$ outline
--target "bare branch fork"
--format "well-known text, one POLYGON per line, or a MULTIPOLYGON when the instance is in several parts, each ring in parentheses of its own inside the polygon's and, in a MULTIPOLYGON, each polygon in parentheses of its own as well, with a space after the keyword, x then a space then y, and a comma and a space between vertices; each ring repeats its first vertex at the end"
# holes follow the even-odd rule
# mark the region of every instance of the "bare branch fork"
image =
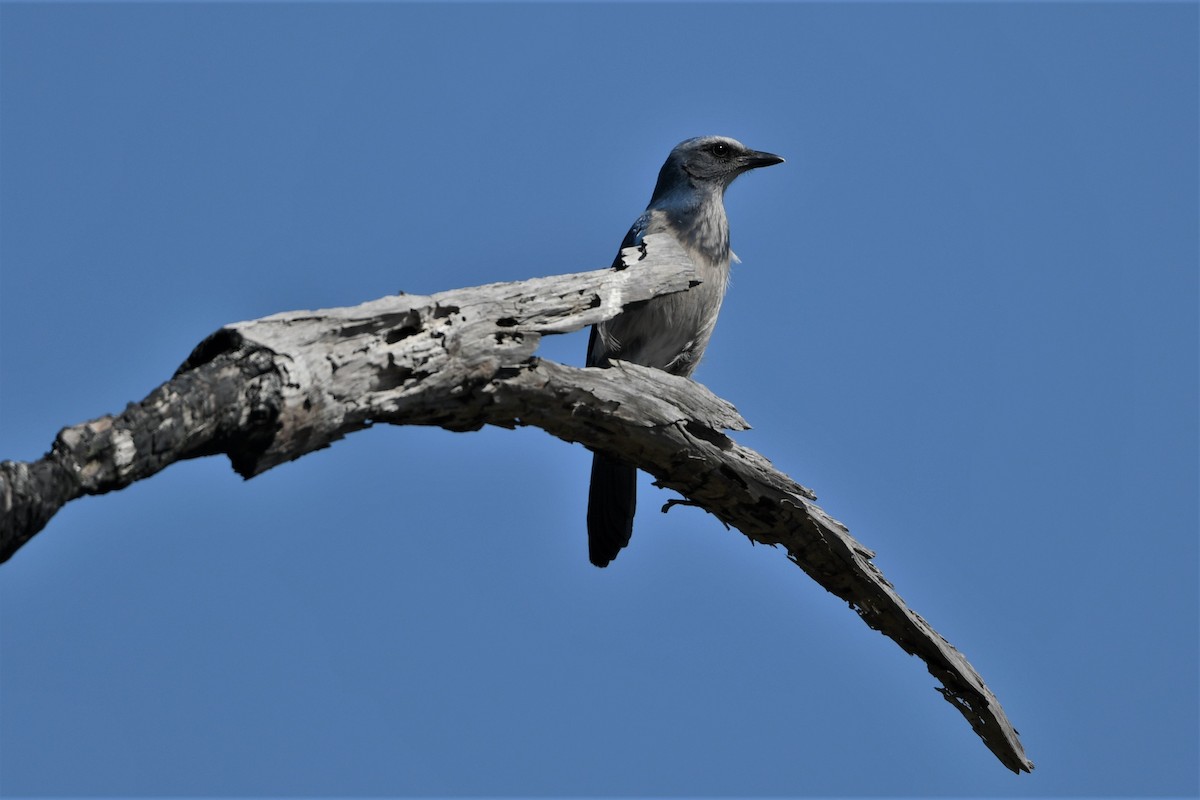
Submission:
POLYGON ((724 434, 749 427, 733 407, 693 381, 624 362, 606 370, 573 368, 532 356, 542 335, 573 331, 615 316, 625 306, 688 288, 696 282, 689 259, 670 237, 650 236, 642 246, 624 252, 627 267, 454 290, 429 296, 397 295, 347 308, 285 313, 225 327, 201 343, 172 378, 123 412, 61 430, 50 452, 36 462, 0 462, 0 560, 6 560, 71 499, 120 489, 182 459, 225 453, 238 473, 248 478, 377 423, 434 425, 456 431, 533 425, 563 440, 616 454, 756 542, 785 547, 789 558, 823 587, 845 601, 866 623, 924 661, 943 693, 1006 767, 1018 773, 1033 768, 996 698, 964 657, 904 603, 872 561, 873 554, 814 503, 815 495, 724 434))

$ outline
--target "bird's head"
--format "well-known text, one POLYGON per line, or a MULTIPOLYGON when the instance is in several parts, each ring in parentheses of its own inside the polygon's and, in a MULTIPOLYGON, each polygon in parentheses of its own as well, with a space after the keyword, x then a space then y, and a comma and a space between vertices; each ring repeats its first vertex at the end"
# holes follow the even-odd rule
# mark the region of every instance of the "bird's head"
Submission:
POLYGON ((753 169, 781 163, 785 160, 774 154, 752 150, 733 138, 719 136, 707 136, 689 139, 676 146, 670 154, 660 173, 656 194, 672 192, 681 188, 680 183, 710 187, 723 192, 737 176, 753 169))

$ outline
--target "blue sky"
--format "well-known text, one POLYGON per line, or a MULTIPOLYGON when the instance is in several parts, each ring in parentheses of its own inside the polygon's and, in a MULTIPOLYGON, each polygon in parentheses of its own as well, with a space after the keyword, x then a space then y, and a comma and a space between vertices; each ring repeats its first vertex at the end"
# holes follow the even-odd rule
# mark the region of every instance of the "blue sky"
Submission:
MULTIPOLYGON (((698 380, 734 403, 755 428, 737 437, 805 485, 870 548, 903 597, 966 654, 1002 700, 1038 770, 1021 778, 1007 773, 938 694, 927 671, 785 560, 693 509, 656 510, 669 496, 644 481, 634 542, 607 571, 588 565, 583 522, 589 454, 536 430, 471 432, 379 427, 245 483, 219 458, 183 463, 123 492, 74 502, 0 571, 0 793, 62 795, 1196 795, 1198 787, 1198 13, 1196 4, 588 5, 4 4, 0 6, 0 459, 36 459, 61 427, 119 410, 166 379, 199 340, 225 323, 278 312, 606 266, 676 141, 717 132, 787 157, 787 164, 741 178, 726 198, 740 264, 698 380)), ((586 333, 546 341, 543 356, 581 365, 586 333)))

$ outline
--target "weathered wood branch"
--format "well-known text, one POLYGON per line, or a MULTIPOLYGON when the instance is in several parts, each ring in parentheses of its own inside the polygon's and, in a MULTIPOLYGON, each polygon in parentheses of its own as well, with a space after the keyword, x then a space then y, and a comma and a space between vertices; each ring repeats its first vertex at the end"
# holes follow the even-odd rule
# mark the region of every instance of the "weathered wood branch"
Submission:
POLYGON ((623 362, 607 370, 574 368, 532 357, 542 335, 576 330, 616 315, 623 307, 692 286, 695 277, 687 257, 669 237, 648 237, 646 244, 625 252, 626 268, 475 287, 425 296, 399 295, 348 308, 286 313, 225 327, 199 345, 172 379, 122 413, 61 430, 50 452, 34 463, 0 462, 0 560, 5 560, 41 529, 66 501, 120 489, 182 459, 221 453, 228 455, 235 470, 248 478, 376 423, 435 425, 458 431, 533 424, 562 439, 617 454, 756 542, 785 548, 790 559, 827 590, 847 601, 862 619, 923 661, 943 686, 939 689, 1001 761, 1016 773, 1033 769, 999 703, 965 658, 905 604, 871 560, 874 555, 814 503, 815 495, 775 469, 764 457, 737 444, 724 432, 748 427, 735 408, 692 381, 623 362))

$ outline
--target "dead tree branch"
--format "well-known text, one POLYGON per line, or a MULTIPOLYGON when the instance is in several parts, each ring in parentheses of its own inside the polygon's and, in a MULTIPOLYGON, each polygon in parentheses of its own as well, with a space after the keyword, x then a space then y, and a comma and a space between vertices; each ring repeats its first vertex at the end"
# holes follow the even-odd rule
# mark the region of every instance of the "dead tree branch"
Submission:
POLYGON ((398 295, 347 308, 287 313, 227 326, 200 344, 172 379, 121 413, 61 430, 48 454, 34 463, 0 462, 0 560, 6 560, 71 499, 120 489, 179 460, 224 452, 238 473, 248 478, 377 423, 435 425, 455 431, 533 425, 567 441, 616 454, 758 543, 785 547, 789 558, 828 591, 845 600, 865 622, 923 660, 949 700, 1005 766, 1017 773, 1033 769, 998 701, 964 657, 904 603, 871 560, 874 555, 817 505, 813 493, 776 470, 764 457, 737 444, 724 433, 748 428, 735 408, 692 381, 623 362, 607 370, 574 368, 532 357, 542 335, 576 330, 616 315, 623 307, 694 285, 691 263, 670 237, 649 237, 643 246, 625 251, 626 268, 461 289, 428 296, 398 295))

